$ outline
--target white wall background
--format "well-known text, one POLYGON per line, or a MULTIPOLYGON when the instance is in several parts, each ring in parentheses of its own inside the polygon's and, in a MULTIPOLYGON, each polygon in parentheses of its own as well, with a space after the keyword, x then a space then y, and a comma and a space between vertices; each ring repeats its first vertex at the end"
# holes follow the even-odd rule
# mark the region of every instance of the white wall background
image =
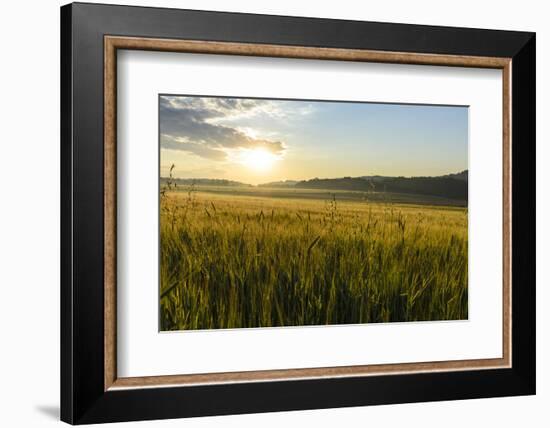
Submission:
MULTIPOLYGON (((28 0, 23 2, 4 2, 1 7, 0 24, 2 47, 0 74, 0 188, 1 194, 0 221, 0 425, 8 427, 40 427, 58 425, 59 388, 59 6, 64 3, 57 0, 28 0)), ((502 428, 519 426, 540 427, 550 425, 550 369, 548 365, 550 350, 550 318, 543 308, 543 302, 550 297, 550 250, 544 243, 550 236, 550 195, 550 150, 548 146, 549 89, 550 15, 543 1, 471 0, 449 3, 436 0, 389 0, 385 2, 361 2, 356 0, 314 1, 279 0, 262 2, 249 0, 165 0, 119 1, 127 4, 379 21, 537 31, 537 199, 537 283, 538 394, 534 397, 508 398, 325 410, 149 422, 138 423, 142 426, 175 427, 196 427, 365 426, 450 427, 498 426, 502 428)), ((124 426, 139 426, 135 423, 124 426)))

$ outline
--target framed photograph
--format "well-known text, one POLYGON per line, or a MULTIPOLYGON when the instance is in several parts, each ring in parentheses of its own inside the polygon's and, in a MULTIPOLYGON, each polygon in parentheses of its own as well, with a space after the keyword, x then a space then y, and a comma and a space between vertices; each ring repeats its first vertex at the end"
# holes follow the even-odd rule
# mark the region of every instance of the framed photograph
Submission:
POLYGON ((76 3, 61 7, 61 249, 61 419, 76 424, 535 394, 535 37, 533 33, 76 3))

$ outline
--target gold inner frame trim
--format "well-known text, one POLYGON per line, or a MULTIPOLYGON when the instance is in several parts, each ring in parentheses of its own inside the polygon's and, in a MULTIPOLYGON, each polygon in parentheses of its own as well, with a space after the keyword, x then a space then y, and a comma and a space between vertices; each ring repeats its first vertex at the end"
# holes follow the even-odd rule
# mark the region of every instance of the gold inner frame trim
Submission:
POLYGON ((360 376, 506 368, 511 367, 511 272, 511 187, 512 183, 511 142, 511 58, 506 58, 377 51, 366 50, 241 43, 109 36, 104 36, 104 386, 105 390, 151 387, 204 385, 209 384, 291 380, 318 378, 356 377, 360 376), (116 319, 116 191, 117 187, 116 152, 116 127, 117 49, 248 56, 408 64, 487 68, 501 69, 503 86, 503 289, 502 358, 370 365, 216 373, 118 378, 117 374, 116 359, 117 328, 116 319))

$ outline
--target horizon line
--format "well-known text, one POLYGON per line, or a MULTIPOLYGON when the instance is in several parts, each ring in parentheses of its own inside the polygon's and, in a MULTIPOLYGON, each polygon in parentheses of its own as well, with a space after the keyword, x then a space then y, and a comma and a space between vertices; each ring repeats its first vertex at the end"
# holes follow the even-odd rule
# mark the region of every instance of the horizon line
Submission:
POLYGON ((241 181, 228 178, 219 178, 197 177, 169 177, 160 175, 159 179, 166 179, 199 180, 208 180, 229 181, 237 183, 244 184, 251 186, 257 186, 274 183, 289 182, 296 182, 318 180, 352 179, 361 179, 378 177, 383 178, 436 178, 445 177, 453 175, 458 175, 470 171, 467 169, 456 172, 451 172, 446 174, 436 175, 412 175, 408 176, 404 175, 386 175, 376 174, 372 175, 350 176, 328 177, 314 177, 307 179, 285 179, 268 181, 256 184, 252 184, 241 181))

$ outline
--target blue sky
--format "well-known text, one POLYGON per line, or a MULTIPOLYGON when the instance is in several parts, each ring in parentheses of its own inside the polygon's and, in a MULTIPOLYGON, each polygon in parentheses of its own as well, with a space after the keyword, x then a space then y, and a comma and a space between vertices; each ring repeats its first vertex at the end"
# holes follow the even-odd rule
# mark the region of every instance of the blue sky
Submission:
POLYGON ((203 97, 160 96, 161 175, 165 175, 171 164, 175 164, 175 176, 190 178, 223 178, 255 184, 288 179, 293 180, 328 177, 375 175, 399 176, 441 175, 468 169, 468 107, 310 101, 269 100, 203 97))

